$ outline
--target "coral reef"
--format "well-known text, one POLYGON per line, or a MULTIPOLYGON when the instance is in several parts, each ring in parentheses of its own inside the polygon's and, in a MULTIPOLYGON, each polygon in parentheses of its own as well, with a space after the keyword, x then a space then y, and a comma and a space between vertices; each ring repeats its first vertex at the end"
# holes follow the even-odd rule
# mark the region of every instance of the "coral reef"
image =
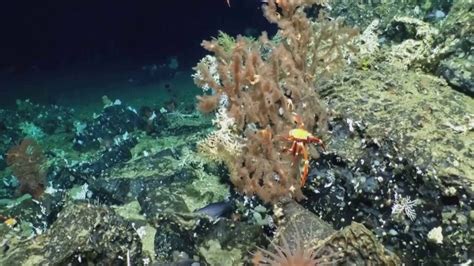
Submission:
MULTIPOLYGON (((160 92, 153 104, 136 108, 103 97, 105 108, 86 118, 76 109, 18 101, 15 109, 0 112, 0 265, 22 264, 207 265, 293 263, 359 265, 468 265, 472 260, 474 209, 474 169, 473 152, 474 128, 474 99, 468 95, 472 87, 472 0, 363 1, 334 1, 333 9, 321 7, 327 1, 305 0, 273 0, 264 9, 266 18, 280 29, 271 39, 264 34, 259 38, 235 37, 222 33, 203 45, 212 53, 202 59, 193 76, 205 93, 199 97, 199 108, 210 115, 165 104, 160 92), (323 138, 327 149, 323 152, 313 151, 311 160, 305 160, 291 144, 290 133, 300 129, 323 138), (360 36, 323 11, 344 13, 368 27, 360 36), (311 166, 305 187, 300 184, 301 162, 311 166), (252 261, 259 246, 262 252, 252 261), (358 55, 352 55, 353 46, 357 47, 358 55)), ((153 76, 154 65, 143 69, 153 76)))
MULTIPOLYGON (((205 89, 212 88, 211 94, 199 96, 199 109, 204 112, 211 112, 218 108, 221 116, 225 111, 235 124, 235 130, 225 133, 237 135, 229 139, 241 139, 242 153, 221 156, 230 159, 225 162, 229 169, 232 183, 241 191, 248 195, 257 195, 265 201, 274 201, 287 195, 298 199, 303 197, 297 177, 299 169, 294 166, 292 157, 280 151, 288 145, 282 138, 294 127, 294 113, 298 114, 307 129, 321 133, 326 130, 327 118, 325 105, 320 99, 314 85, 315 80, 327 77, 344 65, 344 56, 351 47, 349 43, 356 34, 356 30, 344 27, 340 19, 329 20, 322 12, 315 21, 308 17, 305 8, 324 2, 313 0, 296 0, 276 2, 272 0, 263 8, 266 19, 279 26, 278 41, 269 40, 265 32, 257 42, 238 36, 232 50, 228 50, 231 45, 222 46, 217 40, 203 42, 203 47, 214 54, 215 60, 204 59, 196 66, 195 83, 205 89)), ((207 139, 211 147, 215 146, 214 135, 207 139)))

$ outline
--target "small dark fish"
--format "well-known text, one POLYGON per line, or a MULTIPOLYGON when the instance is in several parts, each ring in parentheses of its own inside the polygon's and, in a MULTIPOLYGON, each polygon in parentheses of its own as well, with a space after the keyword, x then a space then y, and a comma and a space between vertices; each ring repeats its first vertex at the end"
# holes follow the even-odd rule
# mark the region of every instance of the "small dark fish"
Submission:
POLYGON ((205 214, 213 218, 219 218, 223 217, 227 215, 232 211, 233 207, 230 201, 222 201, 218 202, 212 203, 202 208, 196 210, 195 213, 198 213, 205 214))

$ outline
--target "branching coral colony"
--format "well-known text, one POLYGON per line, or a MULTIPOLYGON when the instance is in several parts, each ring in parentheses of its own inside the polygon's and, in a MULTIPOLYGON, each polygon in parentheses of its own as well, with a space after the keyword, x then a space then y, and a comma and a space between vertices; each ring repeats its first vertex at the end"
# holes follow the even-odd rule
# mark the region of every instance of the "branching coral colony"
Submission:
POLYGON ((20 185, 19 192, 23 194, 28 193, 32 195, 37 200, 43 193, 46 185, 45 174, 42 168, 42 164, 45 162, 45 159, 41 146, 32 139, 26 138, 18 145, 13 147, 8 151, 6 161, 19 181, 20 185))
POLYGON ((208 55, 195 67, 195 83, 206 91, 205 95, 198 97, 198 108, 203 112, 207 113, 218 110, 215 123, 220 128, 199 144, 200 149, 214 158, 222 161, 228 166, 232 183, 242 192, 249 196, 256 195, 266 202, 274 202, 283 197, 289 196, 298 200, 303 198, 299 175, 301 158, 295 158, 283 150, 292 145, 284 139, 296 126, 294 120, 295 113, 300 119, 300 125, 304 125, 305 129, 321 134, 327 129, 327 115, 325 106, 319 97, 314 86, 316 79, 327 77, 345 63, 344 53, 350 49, 350 42, 357 33, 355 29, 344 27, 341 20, 329 20, 321 11, 317 19, 308 18, 307 11, 314 11, 326 3, 320 0, 269 0, 263 8, 267 20, 278 25, 279 31, 276 38, 269 40, 265 31, 257 41, 238 36, 232 49, 225 49, 215 40, 202 42, 203 47, 214 54, 208 55))

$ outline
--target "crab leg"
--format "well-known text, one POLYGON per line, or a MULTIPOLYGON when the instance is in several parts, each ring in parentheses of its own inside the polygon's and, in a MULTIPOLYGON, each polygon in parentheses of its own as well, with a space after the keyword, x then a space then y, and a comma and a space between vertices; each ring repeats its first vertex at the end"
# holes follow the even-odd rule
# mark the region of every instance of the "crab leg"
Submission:
POLYGON ((303 173, 301 176, 301 187, 303 187, 305 185, 309 171, 309 158, 308 153, 305 147, 303 145, 301 148, 303 155, 303 173))

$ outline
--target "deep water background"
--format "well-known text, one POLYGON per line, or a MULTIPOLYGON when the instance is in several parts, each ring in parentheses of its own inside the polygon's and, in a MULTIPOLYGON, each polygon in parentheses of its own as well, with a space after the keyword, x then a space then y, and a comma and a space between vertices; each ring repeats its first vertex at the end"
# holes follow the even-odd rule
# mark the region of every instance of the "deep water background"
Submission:
MULTIPOLYGON (((105 0, 76 2, 62 1, 12 1, 2 4, 0 11, 0 107, 13 107, 17 98, 29 98, 38 103, 71 104, 71 100, 83 100, 89 102, 88 96, 97 99, 97 95, 104 94, 124 93, 133 86, 136 95, 137 86, 150 85, 147 81, 131 85, 129 80, 139 80, 143 66, 167 64, 171 57, 177 57, 180 71, 188 72, 181 77, 187 79, 189 71, 206 52, 200 46, 201 41, 217 34, 221 30, 232 35, 258 33, 263 30, 274 31, 261 14, 261 1, 231 1, 231 8, 225 0, 175 1, 120 1, 105 0)), ((174 90, 188 90, 193 83, 188 79, 187 86, 174 86, 174 90)))

